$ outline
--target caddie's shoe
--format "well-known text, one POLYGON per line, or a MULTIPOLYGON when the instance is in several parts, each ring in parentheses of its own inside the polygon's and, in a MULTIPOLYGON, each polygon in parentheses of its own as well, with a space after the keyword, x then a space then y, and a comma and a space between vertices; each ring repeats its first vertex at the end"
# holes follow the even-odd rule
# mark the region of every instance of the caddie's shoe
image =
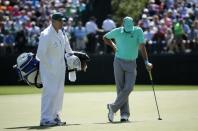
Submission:
POLYGON ((40 126, 62 126, 66 125, 66 122, 63 122, 59 121, 61 122, 57 122, 53 121, 55 122, 47 121, 46 122, 42 122, 41 121, 40 126))
POLYGON ((58 126, 62 126, 66 125, 66 122, 62 122, 59 116, 58 114, 57 117, 54 119, 55 123, 56 121, 58 126))
POLYGON ((57 126, 58 123, 54 121, 44 121, 40 123, 40 126, 57 126))
POLYGON ((58 114, 54 120, 56 122, 61 122, 61 120, 58 114))
POLYGON ((109 112, 108 113, 108 118, 110 122, 113 122, 114 117, 114 113, 112 109, 110 104, 107 104, 107 108, 109 112))
POLYGON ((122 116, 121 117, 120 122, 129 122, 128 116, 124 116, 126 115, 122 116))
POLYGON ((63 122, 61 121, 57 123, 57 126, 65 126, 66 124, 66 122, 63 122))

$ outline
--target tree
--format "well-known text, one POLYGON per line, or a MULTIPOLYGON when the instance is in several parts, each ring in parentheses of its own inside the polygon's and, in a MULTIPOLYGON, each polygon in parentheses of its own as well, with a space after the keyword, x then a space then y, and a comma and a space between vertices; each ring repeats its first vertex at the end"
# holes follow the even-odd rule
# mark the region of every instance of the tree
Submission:
POLYGON ((135 21, 137 21, 141 15, 142 12, 146 5, 148 1, 149 0, 113 0, 111 1, 112 9, 113 15, 112 13, 113 18, 119 26, 120 24, 121 26, 122 22, 123 17, 127 16, 131 16, 135 21))

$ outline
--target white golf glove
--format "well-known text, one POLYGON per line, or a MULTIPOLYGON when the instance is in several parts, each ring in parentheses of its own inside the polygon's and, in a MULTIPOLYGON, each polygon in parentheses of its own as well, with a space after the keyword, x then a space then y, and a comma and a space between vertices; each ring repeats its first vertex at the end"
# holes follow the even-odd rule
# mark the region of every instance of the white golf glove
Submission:
POLYGON ((151 71, 151 70, 153 67, 152 63, 151 63, 147 60, 145 60, 145 64, 147 71, 151 71))

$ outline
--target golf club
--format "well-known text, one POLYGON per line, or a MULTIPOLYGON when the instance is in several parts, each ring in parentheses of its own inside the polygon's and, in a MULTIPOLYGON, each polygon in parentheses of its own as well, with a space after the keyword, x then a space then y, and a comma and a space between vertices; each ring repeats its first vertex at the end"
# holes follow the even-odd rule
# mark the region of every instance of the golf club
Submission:
POLYGON ((150 83, 151 82, 154 95, 155 99, 156 106, 157 108, 158 116, 158 120, 162 120, 161 116, 160 118, 160 114, 159 110, 156 96, 154 86, 152 75, 151 71, 147 71, 149 72, 150 83))

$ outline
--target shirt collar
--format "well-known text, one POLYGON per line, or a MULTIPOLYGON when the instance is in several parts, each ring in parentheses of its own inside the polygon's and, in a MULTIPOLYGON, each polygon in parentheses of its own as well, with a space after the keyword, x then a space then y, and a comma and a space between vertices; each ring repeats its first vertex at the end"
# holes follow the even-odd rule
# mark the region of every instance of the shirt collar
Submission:
MULTIPOLYGON (((121 27, 121 33, 123 33, 132 34, 133 32, 134 31, 128 32, 127 33, 124 29, 124 27, 121 27)), ((133 28, 133 30, 134 30, 134 29, 133 28)))
POLYGON ((59 29, 57 33, 56 31, 52 24, 51 23, 50 28, 53 33, 53 34, 57 34, 58 35, 59 34, 61 30, 59 29))

